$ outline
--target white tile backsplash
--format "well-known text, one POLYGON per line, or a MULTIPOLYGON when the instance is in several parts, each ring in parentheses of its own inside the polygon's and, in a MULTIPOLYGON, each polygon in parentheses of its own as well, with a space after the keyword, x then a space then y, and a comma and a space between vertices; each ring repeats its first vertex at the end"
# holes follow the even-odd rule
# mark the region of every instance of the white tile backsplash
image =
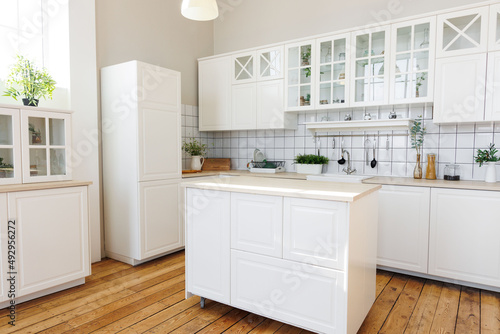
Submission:
MULTIPOLYGON (((336 162, 341 156, 340 146, 341 138, 335 138, 335 149, 332 148, 333 138, 322 138, 319 143, 314 141, 303 123, 314 121, 327 117, 332 121, 342 120, 346 113, 353 115, 353 119, 362 119, 365 110, 331 110, 315 112, 302 112, 298 114, 298 130, 263 130, 208 132, 198 132, 198 107, 183 105, 182 126, 183 139, 194 137, 208 144, 210 148, 207 157, 232 158, 232 168, 246 169, 247 164, 253 157, 254 148, 260 148, 269 160, 285 160, 287 171, 295 171, 293 160, 297 154, 317 154, 317 148, 321 148, 321 154, 327 156, 331 161, 324 170, 329 173, 341 173, 345 165, 340 165, 336 162)), ((444 168, 447 163, 456 163, 461 165, 461 179, 484 179, 485 167, 481 168, 472 161, 477 149, 484 149, 496 139, 500 138, 500 123, 490 124, 437 125, 432 122, 432 107, 395 108, 399 118, 404 118, 424 115, 424 125, 427 131, 424 142, 424 149, 422 153, 422 168, 425 175, 427 153, 435 153, 436 157, 438 178, 442 178, 444 168)), ((386 132, 381 131, 377 143, 376 158, 378 162, 377 167, 373 169, 365 164, 365 154, 364 145, 367 138, 373 143, 373 136, 347 137, 350 133, 343 133, 344 146, 352 155, 353 167, 357 169, 359 174, 377 175, 412 176, 416 158, 415 150, 411 148, 409 137, 403 136, 389 136, 389 149, 386 151, 386 132)), ((393 108, 367 108, 366 111, 371 113, 373 119, 385 119, 393 108)), ((190 158, 183 153, 183 168, 189 168, 190 158)), ((373 159, 373 153, 369 145, 369 160, 373 159)), ((401 133, 396 131, 389 131, 390 134, 401 133)), ((354 132, 352 134, 363 134, 363 132, 354 132)))

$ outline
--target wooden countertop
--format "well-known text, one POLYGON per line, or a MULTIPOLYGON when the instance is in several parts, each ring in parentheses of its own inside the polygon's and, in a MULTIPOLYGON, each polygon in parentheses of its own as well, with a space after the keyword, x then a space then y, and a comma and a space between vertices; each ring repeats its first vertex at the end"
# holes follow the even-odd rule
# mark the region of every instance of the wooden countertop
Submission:
POLYGON ((308 181, 280 178, 273 178, 251 177, 240 176, 232 178, 217 178, 201 180, 184 181, 181 186, 187 188, 193 188, 234 192, 243 193, 280 196, 334 201, 351 202, 355 201, 381 188, 381 185, 373 185, 357 183, 343 183, 312 181, 308 181))
POLYGON ((0 193, 17 192, 22 191, 43 190, 50 189, 71 187, 86 186, 90 185, 94 182, 88 181, 59 181, 55 182, 48 182, 36 183, 22 184, 4 185, 0 186, 0 193))
POLYGON ((492 183, 487 183, 483 181, 470 181, 466 180, 456 181, 438 180, 416 179, 409 177, 390 177, 380 176, 363 180, 363 183, 368 184, 395 185, 440 188, 465 189, 474 190, 500 191, 500 182, 492 183))

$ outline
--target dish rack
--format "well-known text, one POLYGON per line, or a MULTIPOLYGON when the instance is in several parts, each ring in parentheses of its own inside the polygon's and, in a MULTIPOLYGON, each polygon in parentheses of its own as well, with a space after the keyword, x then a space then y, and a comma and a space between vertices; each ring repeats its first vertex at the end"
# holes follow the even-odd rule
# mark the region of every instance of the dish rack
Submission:
POLYGON ((257 162, 253 161, 248 164, 250 165, 249 166, 250 172, 257 173, 273 173, 284 172, 285 170, 285 161, 267 161, 257 162))

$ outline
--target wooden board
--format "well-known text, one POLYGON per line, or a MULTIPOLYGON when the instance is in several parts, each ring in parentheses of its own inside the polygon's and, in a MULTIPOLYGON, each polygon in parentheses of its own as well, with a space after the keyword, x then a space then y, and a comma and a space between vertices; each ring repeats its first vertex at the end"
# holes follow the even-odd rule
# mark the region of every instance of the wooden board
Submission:
POLYGON ((231 159, 227 158, 206 158, 202 168, 203 171, 229 171, 231 168, 231 159))
POLYGON ((200 170, 182 170, 182 174, 198 173, 203 171, 200 170))

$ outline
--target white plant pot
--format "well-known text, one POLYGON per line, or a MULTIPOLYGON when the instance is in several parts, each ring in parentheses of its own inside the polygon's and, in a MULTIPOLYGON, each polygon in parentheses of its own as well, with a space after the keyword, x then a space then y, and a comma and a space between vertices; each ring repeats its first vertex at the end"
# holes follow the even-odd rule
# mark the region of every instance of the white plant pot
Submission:
POLYGON ((191 170, 201 170, 204 163, 204 157, 200 156, 192 156, 191 163, 191 170))
POLYGON ((320 174, 322 173, 323 165, 321 164, 295 164, 296 168, 296 172, 302 174, 320 174))
POLYGON ((487 162, 487 168, 485 178, 485 182, 490 183, 492 183, 497 182, 496 169, 496 162, 487 162))

